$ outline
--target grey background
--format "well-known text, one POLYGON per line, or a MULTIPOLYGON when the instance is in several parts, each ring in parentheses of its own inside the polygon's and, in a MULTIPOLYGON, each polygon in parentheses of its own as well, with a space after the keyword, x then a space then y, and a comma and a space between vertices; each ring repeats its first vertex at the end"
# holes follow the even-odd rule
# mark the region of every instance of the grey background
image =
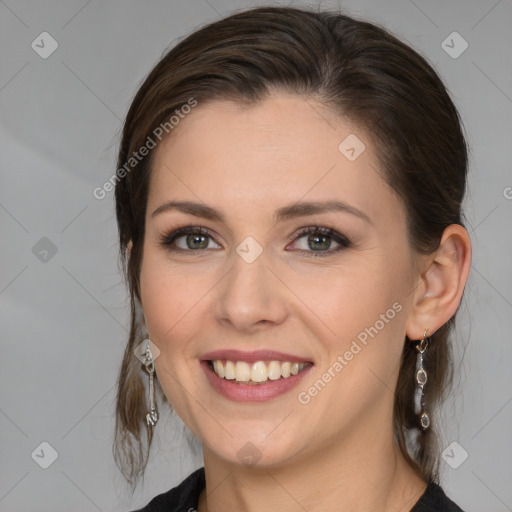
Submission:
MULTIPOLYGON (((158 493, 168 490, 201 464, 201 453, 191 454, 180 420, 162 416, 145 482, 131 499, 111 456, 116 376, 127 337, 128 311, 124 285, 117 267, 117 243, 112 192, 100 202, 91 193, 113 174, 121 122, 137 87, 168 46, 204 23, 259 2, 215 0, 171 1, 110 0, 36 1, 7 0, 0 3, 0 148, 1 176, 0 199, 1 252, 0 281, 1 320, 0 393, 0 511, 61 511, 128 510, 141 506, 158 493), (30 45, 45 30, 59 43, 56 51, 44 60, 30 45), (46 470, 39 465, 52 451, 41 442, 48 442, 59 455, 46 470)), ((511 256, 512 184, 512 74, 510 65, 512 4, 509 0, 461 1, 366 0, 322 3, 325 7, 342 7, 345 12, 382 24, 426 56, 445 81, 461 113, 472 153, 466 217, 474 248, 473 266, 460 314, 454 343, 458 364, 454 393, 444 409, 447 424, 442 448, 456 442, 446 459, 460 464, 466 450, 468 458, 455 469, 443 461, 443 484, 448 494, 467 512, 512 510, 512 390, 510 318, 512 313, 511 256), (467 51, 454 59, 441 44, 455 30, 469 43, 467 51)), ((460 40, 450 45, 460 49, 460 40)))

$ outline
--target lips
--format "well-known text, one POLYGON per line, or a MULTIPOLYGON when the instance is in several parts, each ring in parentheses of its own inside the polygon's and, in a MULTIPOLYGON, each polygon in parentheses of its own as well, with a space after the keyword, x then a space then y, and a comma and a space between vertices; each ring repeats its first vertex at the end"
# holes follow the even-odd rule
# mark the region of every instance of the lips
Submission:
POLYGON ((303 357, 270 350, 247 351, 233 350, 219 350, 210 352, 200 357, 200 361, 228 360, 235 361, 243 361, 249 363, 260 361, 266 361, 295 362, 302 363, 313 362, 306 356, 303 357))
POLYGON ((200 358, 201 366, 205 372, 208 380, 212 386, 218 393, 231 400, 240 402, 255 401, 265 401, 285 393, 295 387, 298 383, 311 368, 313 364, 308 358, 269 350, 262 350, 250 352, 235 350, 220 350, 205 354, 200 358))

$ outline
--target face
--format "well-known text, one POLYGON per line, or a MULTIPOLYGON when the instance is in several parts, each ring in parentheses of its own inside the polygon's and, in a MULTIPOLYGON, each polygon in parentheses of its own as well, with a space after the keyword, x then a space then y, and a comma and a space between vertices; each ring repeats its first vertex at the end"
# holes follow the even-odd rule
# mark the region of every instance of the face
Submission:
POLYGON ((310 99, 276 93, 251 108, 223 100, 197 106, 156 151, 149 192, 141 278, 141 297, 148 333, 161 352, 154 365, 160 383, 171 405, 209 452, 229 463, 242 464, 250 460, 267 467, 315 456, 349 441, 362 446, 375 439, 375 431, 391 434, 394 390, 411 302, 414 256, 407 240, 405 211, 402 203, 381 177, 375 151, 366 133, 310 99), (212 370, 213 359, 220 375, 212 370))

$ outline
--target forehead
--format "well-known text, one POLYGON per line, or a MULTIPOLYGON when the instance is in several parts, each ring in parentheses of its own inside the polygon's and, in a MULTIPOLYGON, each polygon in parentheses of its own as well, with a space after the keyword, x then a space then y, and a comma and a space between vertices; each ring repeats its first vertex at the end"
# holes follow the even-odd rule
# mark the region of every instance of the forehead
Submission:
POLYGON ((304 199, 312 200, 339 199, 352 202, 372 215, 378 215, 378 209, 394 195, 378 172, 379 165, 371 142, 366 132, 350 121, 339 116, 312 99, 291 95, 275 94, 260 102, 249 106, 229 101, 213 101, 196 107, 157 149, 152 168, 149 203, 152 207, 171 199, 187 199, 212 203, 220 208, 243 203, 265 210, 272 204, 279 205, 304 199))

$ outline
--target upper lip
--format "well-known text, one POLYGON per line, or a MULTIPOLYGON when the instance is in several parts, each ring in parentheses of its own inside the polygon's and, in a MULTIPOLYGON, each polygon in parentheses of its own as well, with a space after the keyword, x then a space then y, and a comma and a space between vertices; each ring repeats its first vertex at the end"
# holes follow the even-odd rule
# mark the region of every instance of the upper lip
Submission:
POLYGON ((239 350, 218 350, 207 353, 200 357, 200 360, 206 361, 215 360, 225 360, 238 361, 253 362, 269 360, 297 362, 312 362, 306 357, 297 356, 272 350, 243 351, 239 350))

